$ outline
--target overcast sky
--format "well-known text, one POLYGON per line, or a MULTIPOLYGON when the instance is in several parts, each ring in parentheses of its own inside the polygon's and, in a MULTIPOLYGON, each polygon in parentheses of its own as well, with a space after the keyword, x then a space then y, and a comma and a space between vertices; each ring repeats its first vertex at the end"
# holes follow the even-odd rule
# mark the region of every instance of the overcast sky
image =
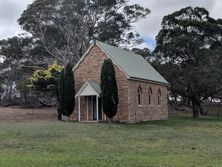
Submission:
MULTIPOLYGON (((164 16, 171 13, 184 7, 191 6, 195 6, 204 7, 209 10, 212 17, 217 18, 222 18, 222 0, 130 0, 134 3, 137 3, 141 5, 150 9, 152 13, 145 19, 136 24, 136 29, 144 38, 149 48, 152 49, 155 47, 155 38, 161 28, 160 24, 163 17, 164 16)), ((0 39, 2 39, 14 36, 20 33, 22 31, 18 25, 17 21, 23 10, 26 9, 27 5, 31 3, 34 0, 0 0, 0 39)))

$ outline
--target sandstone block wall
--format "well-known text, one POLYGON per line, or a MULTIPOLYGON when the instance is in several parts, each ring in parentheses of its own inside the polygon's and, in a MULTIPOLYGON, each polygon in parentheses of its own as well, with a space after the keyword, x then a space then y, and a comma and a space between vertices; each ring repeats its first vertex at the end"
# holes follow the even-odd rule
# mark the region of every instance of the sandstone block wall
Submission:
MULTIPOLYGON (((86 82, 90 80, 93 80, 100 84, 100 78, 101 70, 103 63, 106 58, 108 58, 104 52, 97 46, 94 46, 89 52, 87 55, 74 72, 76 88, 76 93, 78 92, 85 83, 86 82)), ((116 74, 117 85, 118 87, 119 101, 118 110, 117 114, 114 119, 116 120, 120 120, 127 121, 128 117, 128 93, 127 95, 128 89, 128 84, 126 76, 124 75, 120 69, 116 66, 114 62, 113 61, 116 74)), ((85 98, 81 98, 81 106, 82 112, 86 111, 86 103, 85 98)), ((74 118, 77 119, 78 105, 78 101, 76 100, 75 112, 74 113, 74 118)), ((85 120, 86 114, 81 114, 85 120)))
POLYGON ((129 122, 137 122, 141 121, 158 120, 167 119, 168 117, 168 107, 167 103, 168 103, 167 97, 168 93, 168 90, 166 86, 159 85, 145 82, 135 81, 129 80, 128 83, 129 88, 128 91, 129 111, 129 122), (141 87, 142 91, 142 100, 141 105, 138 105, 138 88, 141 87), (149 105, 149 93, 151 87, 152 92, 151 99, 151 105, 149 105), (158 95, 159 91, 161 92, 160 101, 160 105, 158 105, 158 95))
MULTIPOLYGON (((126 122, 135 122, 153 120, 168 119, 167 97, 168 91, 166 86, 159 85, 140 81, 128 80, 124 73, 120 70, 113 61, 116 74, 117 86, 118 86, 119 102, 117 114, 113 119, 116 120, 126 122), (142 89, 142 104, 138 106, 138 89, 139 85, 142 89), (152 94, 151 105, 148 104, 148 93, 151 86, 152 90, 152 94), (159 89, 161 93, 161 105, 158 105, 157 98, 158 100, 157 96, 159 89)), ((76 88, 76 94, 86 82, 90 80, 93 80, 100 84, 100 78, 101 70, 104 60, 109 57, 97 46, 93 46, 87 55, 79 65, 77 69, 74 72, 76 88)), ((87 120, 87 110, 86 106, 87 106, 86 98, 81 97, 81 120, 87 120)), ((73 119, 78 119, 78 102, 76 99, 75 111, 73 115, 73 119)), ((89 120, 92 120, 92 113, 90 110, 89 115, 89 120)), ((105 117, 103 114, 103 120, 105 117)))

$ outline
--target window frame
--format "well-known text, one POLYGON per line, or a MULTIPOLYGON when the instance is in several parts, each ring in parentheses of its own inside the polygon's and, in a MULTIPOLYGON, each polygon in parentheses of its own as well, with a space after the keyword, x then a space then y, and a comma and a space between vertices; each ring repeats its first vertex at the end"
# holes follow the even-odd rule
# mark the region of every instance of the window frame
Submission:
POLYGON ((148 106, 152 106, 152 89, 153 88, 149 87, 148 96, 148 106))
POLYGON ((160 107, 162 103, 161 100, 161 95, 162 97, 161 91, 162 90, 158 89, 157 100, 158 107, 159 105, 160 107))
POLYGON ((137 102, 139 107, 141 107, 143 102, 141 101, 143 101, 142 98, 143 100, 142 95, 142 88, 143 87, 139 86, 137 92, 137 100, 138 98, 137 102))

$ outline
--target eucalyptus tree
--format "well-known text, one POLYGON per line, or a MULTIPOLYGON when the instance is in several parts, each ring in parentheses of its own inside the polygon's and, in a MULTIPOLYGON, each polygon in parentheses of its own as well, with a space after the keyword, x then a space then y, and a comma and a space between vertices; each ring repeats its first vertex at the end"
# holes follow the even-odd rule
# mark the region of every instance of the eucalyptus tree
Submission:
POLYGON ((19 19, 19 23, 23 29, 32 34, 35 39, 41 41, 41 42, 48 53, 58 62, 63 65, 65 65, 69 62, 75 64, 83 53, 88 47, 90 42, 96 39, 113 45, 117 45, 125 43, 130 44, 140 43, 142 41, 138 33, 134 29, 132 24, 144 18, 150 13, 149 9, 142 7, 137 4, 133 5, 128 5, 126 0, 49 0, 35 0, 23 13, 19 19))
POLYGON ((11 98, 13 86, 25 75, 31 71, 28 70, 23 68, 27 66, 32 66, 32 59, 29 54, 33 47, 32 42, 33 39, 30 37, 24 37, 18 36, 20 37, 15 37, 0 41, 0 55, 4 56, 4 60, 0 65, 0 72, 2 80, 2 83, 6 86, 4 91, 5 93, 6 98, 11 98))
POLYGON ((133 48, 131 51, 139 55, 140 55, 145 59, 150 62, 151 62, 152 57, 151 50, 150 52, 149 48, 142 48, 144 49, 137 48, 133 48))
POLYGON ((161 65, 165 66, 164 70, 166 79, 170 82, 172 92, 180 95, 191 100, 193 105, 193 117, 196 118, 199 116, 199 111, 202 115, 203 113, 200 106, 203 101, 222 91, 222 56, 221 52, 222 46, 222 19, 215 19, 209 16, 209 13, 206 9, 198 7, 193 8, 191 7, 187 7, 163 17, 162 28, 157 37, 157 46, 154 52, 161 65))

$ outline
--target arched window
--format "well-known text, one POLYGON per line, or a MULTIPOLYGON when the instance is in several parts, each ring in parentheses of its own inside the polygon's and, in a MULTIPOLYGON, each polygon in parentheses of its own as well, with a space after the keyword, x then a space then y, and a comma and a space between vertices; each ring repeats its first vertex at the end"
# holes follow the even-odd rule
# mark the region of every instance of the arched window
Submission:
POLYGON ((148 93, 148 105, 151 105, 152 101, 152 88, 150 86, 148 93))
POLYGON ((141 105, 142 103, 142 89, 140 85, 138 88, 138 105, 141 105))
POLYGON ((159 88, 158 92, 157 96, 158 94, 158 104, 160 107, 161 103, 161 90, 159 88))

